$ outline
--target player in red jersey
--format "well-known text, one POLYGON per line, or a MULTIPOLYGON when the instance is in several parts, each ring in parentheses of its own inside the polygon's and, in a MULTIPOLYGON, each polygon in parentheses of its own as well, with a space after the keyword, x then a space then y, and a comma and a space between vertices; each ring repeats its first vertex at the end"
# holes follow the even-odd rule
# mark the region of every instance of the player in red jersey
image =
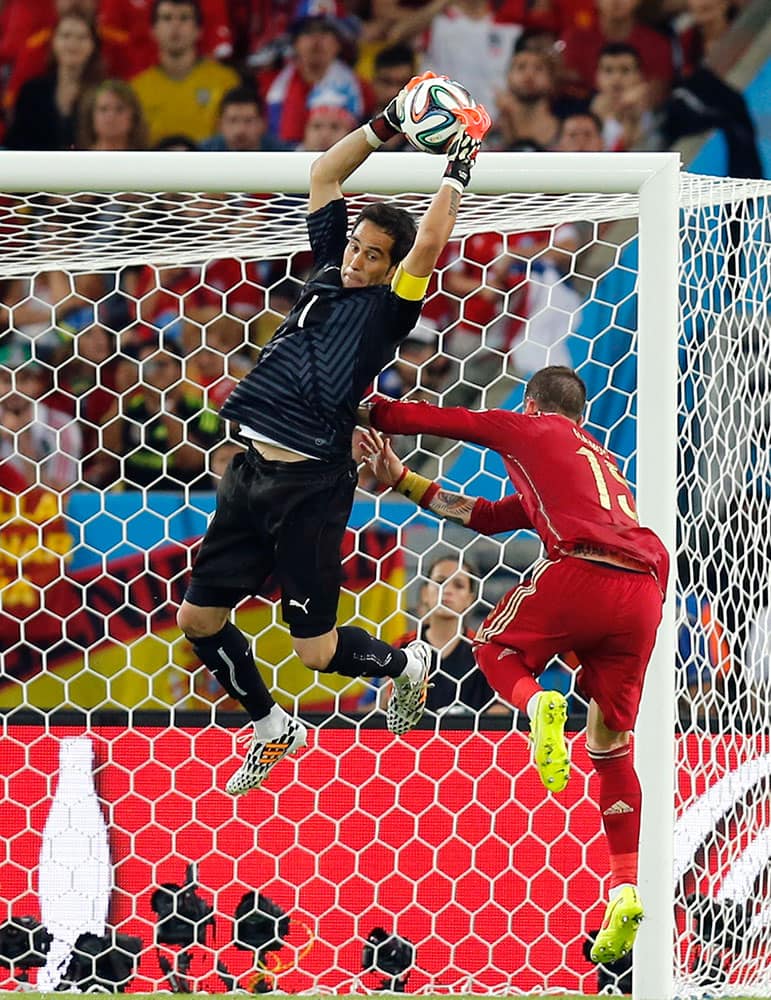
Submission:
POLYGON ((580 687, 589 699, 586 744, 599 778, 598 803, 610 853, 611 889, 603 925, 592 950, 593 961, 612 963, 631 949, 643 912, 637 889, 641 788, 634 766, 630 734, 637 716, 646 668, 654 645, 667 584, 669 555, 656 534, 639 525, 633 495, 614 457, 580 426, 586 398, 585 384, 572 369, 554 365, 536 373, 526 387, 524 413, 496 410, 474 412, 461 408, 441 408, 425 403, 376 402, 362 409, 361 417, 380 432, 408 434, 429 433, 475 443, 499 452, 517 492, 497 502, 452 493, 405 468, 384 438, 370 430, 361 447, 376 476, 426 509, 485 534, 522 529, 536 530, 544 545, 547 557, 535 567, 531 579, 509 591, 483 622, 474 641, 477 661, 492 687, 506 700, 529 715, 535 763, 546 789, 560 793, 568 783, 570 763, 564 733, 567 711, 563 694, 543 690, 536 680, 554 654, 575 651, 581 664, 580 687))

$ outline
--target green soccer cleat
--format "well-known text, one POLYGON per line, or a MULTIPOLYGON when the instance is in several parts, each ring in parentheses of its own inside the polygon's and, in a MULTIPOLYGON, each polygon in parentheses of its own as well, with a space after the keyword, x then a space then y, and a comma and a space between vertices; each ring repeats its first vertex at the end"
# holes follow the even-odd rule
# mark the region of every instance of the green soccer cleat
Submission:
POLYGON ((554 691, 544 691, 539 695, 536 711, 531 723, 530 738, 533 744, 533 759, 543 783, 548 790, 558 794, 567 786, 570 775, 570 757, 564 735, 564 729, 567 719, 567 701, 561 693, 554 691))
POLYGON ((608 903, 602 925, 590 953, 593 962, 605 964, 612 964, 627 954, 633 947, 639 926, 643 919, 644 912, 637 890, 634 886, 625 886, 615 898, 608 903))

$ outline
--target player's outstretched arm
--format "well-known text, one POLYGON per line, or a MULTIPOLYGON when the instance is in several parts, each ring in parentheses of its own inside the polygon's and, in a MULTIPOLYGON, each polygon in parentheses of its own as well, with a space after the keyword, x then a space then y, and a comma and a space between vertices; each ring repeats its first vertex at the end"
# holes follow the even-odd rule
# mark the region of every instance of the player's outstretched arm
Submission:
POLYGON ((484 136, 491 126, 490 118, 482 104, 471 108, 466 108, 456 114, 465 126, 447 152, 448 163, 442 181, 419 225, 415 242, 403 262, 403 270, 414 277, 427 277, 432 273, 438 259, 450 238, 455 223, 462 194, 469 182, 472 168, 484 136))
POLYGON ((477 498, 469 497, 443 490, 438 484, 409 470, 393 451, 389 438, 381 436, 374 428, 363 433, 360 443, 362 455, 376 479, 406 496, 417 504, 439 516, 463 525, 468 526, 477 498))
POLYGON ((388 438, 370 428, 364 431, 360 443, 362 456, 378 481, 405 495, 415 503, 437 515, 465 526, 481 534, 490 535, 533 528, 532 522, 522 506, 521 497, 517 494, 510 495, 498 501, 490 501, 481 497, 471 497, 443 489, 436 483, 409 470, 395 453, 388 438))

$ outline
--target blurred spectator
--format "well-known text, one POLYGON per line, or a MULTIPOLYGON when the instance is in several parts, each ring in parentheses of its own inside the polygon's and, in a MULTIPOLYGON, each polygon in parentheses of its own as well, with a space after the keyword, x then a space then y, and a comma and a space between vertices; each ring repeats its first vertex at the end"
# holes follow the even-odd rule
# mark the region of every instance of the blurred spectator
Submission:
POLYGON ((142 150, 147 148, 148 132, 141 106, 135 93, 129 85, 121 80, 107 80, 85 93, 79 107, 76 131, 76 147, 85 150, 142 150))
POLYGON ((63 412, 50 406, 44 400, 50 388, 50 371, 36 362, 27 362, 14 371, 13 387, 3 393, 0 403, 0 461, 6 461, 22 475, 28 485, 44 485, 58 492, 63 492, 75 485, 79 478, 79 460, 82 454, 82 435, 76 421, 63 412))
POLYGON ((45 74, 50 57, 52 37, 58 21, 64 14, 74 10, 87 15, 93 20, 96 16, 97 0, 37 0, 33 3, 23 0, 5 0, 0 6, 0 77, 4 82, 2 98, 4 112, 7 118, 12 110, 22 85, 32 78, 45 74))
POLYGON ((83 439, 82 452, 83 457, 82 478, 85 483, 98 488, 109 485, 114 481, 117 471, 117 456, 109 454, 102 449, 100 428, 118 413, 118 373, 119 361, 116 355, 116 337, 102 326, 94 324, 81 332, 76 338, 74 355, 58 369, 57 380, 60 391, 53 397, 62 410, 77 418, 83 439))
POLYGON ((209 58, 199 58, 198 43, 202 29, 202 15, 199 0, 154 0, 152 11, 152 31, 158 47, 158 64, 150 67, 133 78, 131 83, 142 105, 149 128, 151 146, 165 136, 183 134, 198 142, 214 134, 219 104, 225 93, 239 85, 239 78, 235 71, 209 58))
MULTIPOLYGON (((383 49, 375 55, 371 84, 374 100, 373 113, 382 111, 416 73, 416 59, 414 51, 406 44, 397 44, 383 49)), ((397 134, 380 148, 389 151, 408 150, 412 148, 402 134, 397 134)))
MULTIPOLYGON (((424 318, 399 347, 395 363, 385 370, 377 379, 377 392, 395 398, 407 397, 411 400, 428 399, 427 393, 440 394, 445 385, 449 368, 449 359, 438 353, 438 336, 431 320, 424 318)), ((428 400, 435 403, 435 397, 428 400)))
POLYGON ((348 93, 325 89, 315 92, 309 100, 308 113, 302 142, 298 148, 307 151, 322 152, 327 150, 340 139, 357 127, 360 121, 352 109, 353 104, 348 93))
POLYGON ((119 416, 104 427, 103 438, 108 452, 119 457, 122 470, 122 482, 129 488, 147 487, 158 490, 178 490, 187 484, 195 488, 207 488, 206 453, 222 436, 221 420, 215 412, 204 405, 202 393, 182 380, 182 370, 180 358, 149 343, 139 351, 141 377, 122 395, 119 416))
POLYGON ((525 322, 515 318, 510 323, 507 342, 510 366, 518 377, 526 379, 542 368, 551 365, 564 365, 572 367, 570 341, 583 299, 572 283, 575 254, 581 244, 581 237, 577 228, 569 224, 564 224, 551 231, 516 236, 516 255, 511 261, 508 281, 521 282, 518 286, 520 298, 516 309, 525 322))
POLYGON ((595 113, 587 110, 570 114, 560 121, 558 136, 554 149, 563 152, 598 152, 604 149, 602 129, 602 123, 595 113))
MULTIPOLYGON (((290 26, 295 15, 296 0, 248 0, 247 4, 248 10, 241 16, 246 37, 246 64, 256 72, 258 79, 262 78, 263 73, 272 75, 282 67, 291 52, 290 26)), ((265 90, 260 86, 260 93, 265 90)), ((237 19, 234 11, 232 16, 237 19)))
POLYGON ((228 91, 221 100, 218 111, 218 133, 200 143, 199 148, 205 151, 267 151, 281 149, 280 145, 267 131, 267 123, 263 102, 253 89, 243 86, 239 86, 228 91))
POLYGON ((502 23, 496 19, 496 5, 490 0, 454 0, 435 15, 429 27, 428 39, 422 59, 422 67, 447 76, 463 84, 470 92, 476 101, 483 104, 492 112, 497 94, 505 87, 506 76, 514 44, 522 30, 522 24, 502 23))
POLYGON ((88 15, 74 9, 60 17, 51 40, 51 63, 48 72, 29 80, 21 87, 13 109, 5 144, 11 149, 70 149, 74 145, 77 104, 85 90, 101 78, 101 68, 95 24, 88 15))
POLYGON ((610 43, 601 49, 596 74, 596 92, 591 102, 590 109, 601 121, 604 148, 609 151, 626 151, 645 148, 649 143, 653 130, 653 117, 649 109, 648 86, 642 75, 639 54, 635 48, 624 43, 610 43))
MULTIPOLYGON (((156 0, 100 0, 98 23, 106 69, 110 75, 124 79, 130 79, 158 62, 159 55, 155 37, 151 27, 154 21, 153 7, 158 5, 156 0)), ((200 54, 214 59, 227 60, 233 55, 233 42, 229 19, 228 0, 199 0, 202 17, 200 38, 198 44, 200 54)))
POLYGON ((302 18, 293 25, 293 52, 291 60, 281 71, 270 86, 266 98, 269 130, 283 142, 295 146, 303 140, 312 99, 320 92, 332 92, 345 95, 347 108, 359 123, 369 111, 372 102, 366 100, 362 82, 341 59, 341 27, 337 19, 329 16, 310 16, 302 18))
MULTIPOLYGON (((399 648, 420 637, 441 653, 440 666, 432 675, 426 702, 426 710, 436 716, 466 714, 492 710, 502 714, 507 709, 499 702, 484 676, 475 663, 472 647, 474 633, 465 626, 464 618, 476 600, 475 573, 466 561, 460 563, 456 556, 441 556, 434 561, 428 570, 428 578, 421 588, 416 612, 421 621, 419 629, 404 636, 393 644, 399 648)), ((361 707, 367 708, 366 696, 361 707)))
POLYGON ((545 52, 528 49, 513 52, 507 77, 507 88, 498 94, 498 112, 495 125, 496 140, 503 149, 521 148, 526 144, 537 149, 548 149, 556 140, 560 123, 552 108, 552 99, 555 92, 555 82, 553 62, 545 52))
POLYGON ((635 14, 641 0, 597 0, 597 20, 590 27, 573 27, 563 34, 563 60, 568 88, 572 96, 588 99, 593 89, 600 52, 608 43, 624 43, 635 48, 640 55, 643 75, 649 81, 651 106, 655 107, 662 103, 669 92, 673 77, 673 55, 670 41, 662 34, 641 22, 635 14))
POLYGON ((678 32, 678 68, 680 76, 686 77, 694 73, 708 55, 713 46, 730 30, 731 23, 737 13, 737 7, 729 0, 687 0, 688 19, 683 30, 678 32))

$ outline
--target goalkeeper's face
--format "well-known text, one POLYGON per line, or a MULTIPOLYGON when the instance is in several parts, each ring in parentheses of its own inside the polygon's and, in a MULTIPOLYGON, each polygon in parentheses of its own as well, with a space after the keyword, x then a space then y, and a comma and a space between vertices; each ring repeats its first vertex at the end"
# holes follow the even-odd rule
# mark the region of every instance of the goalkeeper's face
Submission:
POLYGON ((357 288, 390 283, 396 268, 391 261, 391 252, 394 242, 392 237, 369 219, 363 219, 356 227, 350 237, 345 250, 341 269, 342 283, 344 288, 357 288))

